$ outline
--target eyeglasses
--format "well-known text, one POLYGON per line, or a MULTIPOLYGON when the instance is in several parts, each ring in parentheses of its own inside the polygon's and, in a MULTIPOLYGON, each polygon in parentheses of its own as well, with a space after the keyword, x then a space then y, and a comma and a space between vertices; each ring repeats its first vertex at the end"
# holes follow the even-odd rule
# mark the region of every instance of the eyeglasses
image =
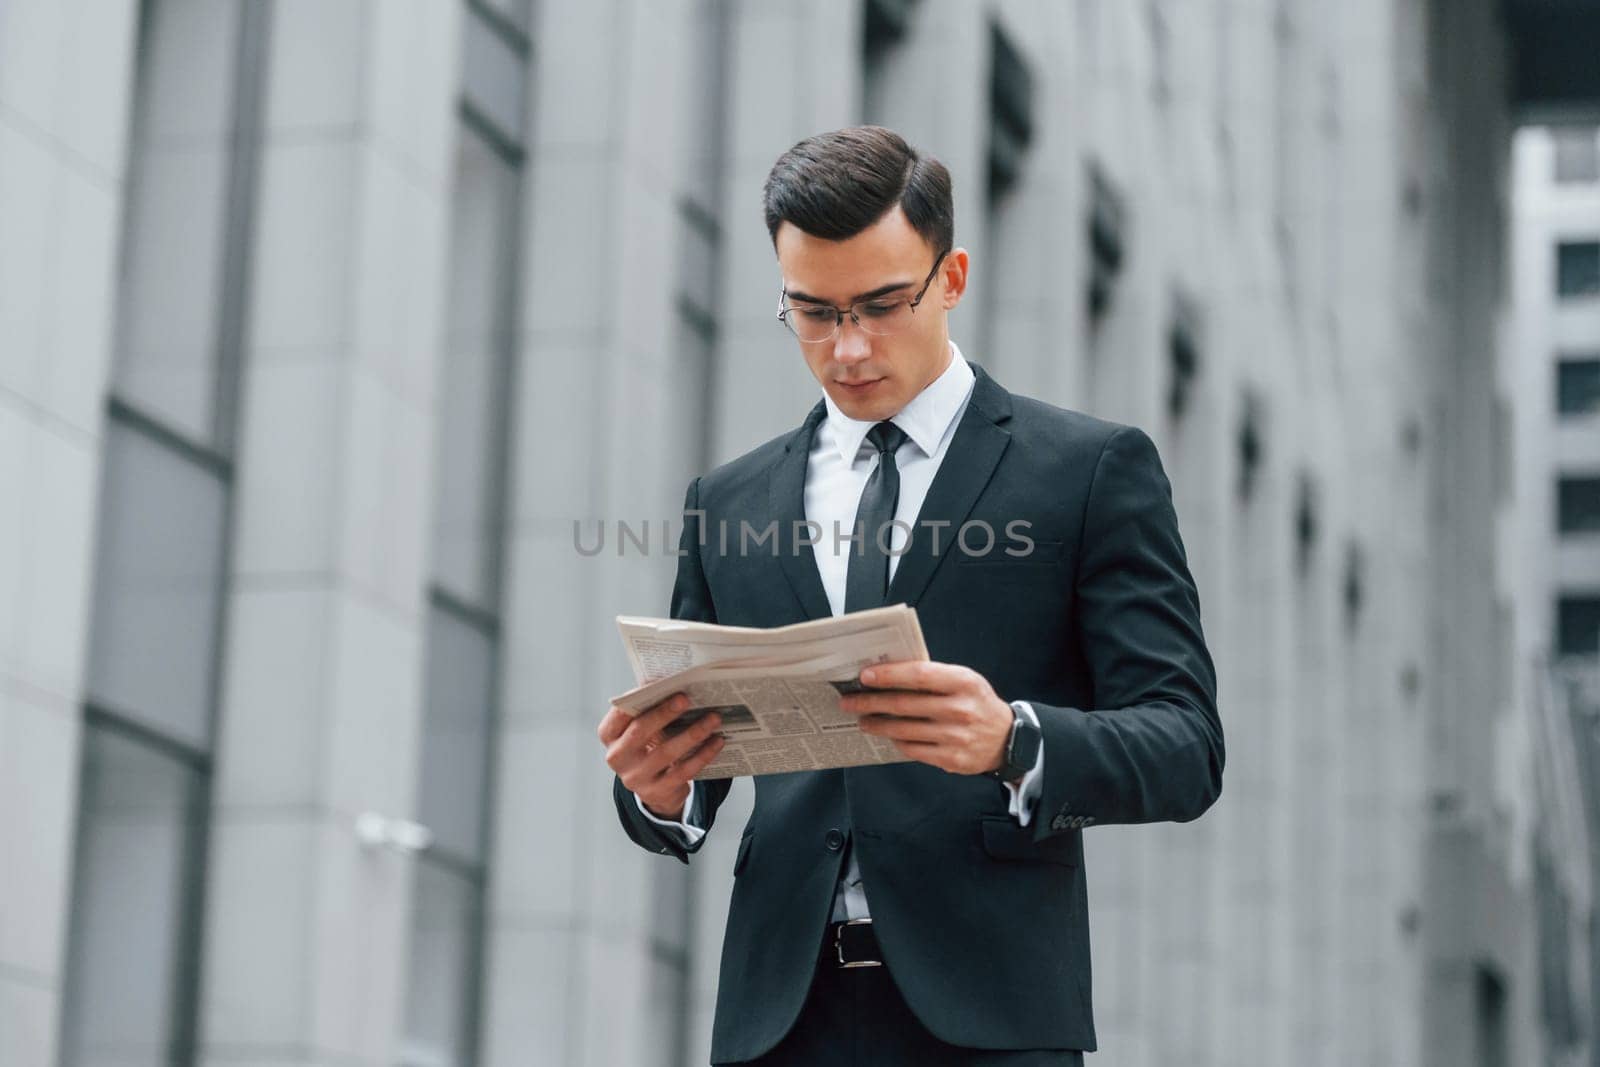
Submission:
POLYGON ((843 309, 832 305, 806 304, 785 305, 786 290, 781 291, 777 316, 802 343, 823 343, 834 338, 847 314, 858 327, 867 333, 880 336, 892 335, 906 329, 912 321, 915 307, 920 303, 948 252, 948 248, 939 254, 922 286, 913 297, 880 297, 857 302, 843 309))

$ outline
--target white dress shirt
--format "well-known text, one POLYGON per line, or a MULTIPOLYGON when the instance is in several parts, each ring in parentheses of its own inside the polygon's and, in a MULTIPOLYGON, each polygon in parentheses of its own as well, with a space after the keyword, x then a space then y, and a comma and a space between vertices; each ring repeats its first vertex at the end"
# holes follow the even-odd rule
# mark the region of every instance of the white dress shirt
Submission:
MULTIPOLYGON (((822 529, 813 553, 833 615, 842 615, 855 516, 863 489, 878 461, 878 453, 865 439, 875 423, 849 418, 824 391, 827 418, 818 425, 809 455, 804 486, 804 516, 822 529)), ((946 369, 890 419, 907 437, 895 453, 900 482, 888 562, 890 581, 969 399, 976 378, 953 341, 946 369)), ((832 920, 867 918, 869 911, 852 840, 847 865, 836 890, 832 920)), ((1042 745, 1033 768, 1017 783, 1002 783, 1010 794, 1010 813, 1027 827, 1042 786, 1043 752, 1042 745)), ((679 821, 660 819, 635 798, 640 810, 653 822, 676 831, 691 848, 706 831, 688 822, 698 783, 693 782, 679 821)), ((1024 700, 1011 705, 1037 725, 1036 713, 1024 700)))

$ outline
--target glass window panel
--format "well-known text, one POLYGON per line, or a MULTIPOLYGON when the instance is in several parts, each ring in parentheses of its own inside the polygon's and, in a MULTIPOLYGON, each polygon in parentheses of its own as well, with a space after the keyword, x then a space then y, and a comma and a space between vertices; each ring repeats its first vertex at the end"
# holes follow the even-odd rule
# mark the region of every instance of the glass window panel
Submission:
POLYGON ((1586 183, 1600 181, 1600 140, 1594 127, 1558 127, 1552 131, 1555 165, 1555 180, 1560 183, 1586 183))
POLYGON ((494 457, 504 435, 500 408, 504 364, 510 341, 518 173, 467 127, 462 128, 457 148, 445 371, 439 376, 440 404, 434 526, 434 579, 467 602, 491 609, 497 601, 493 572, 498 516, 494 457))
POLYGON ((511 143, 521 145, 523 138, 524 95, 527 90, 524 55, 498 29, 470 8, 463 32, 462 74, 463 91, 468 101, 495 126, 498 132, 511 143))
POLYGON ((201 779, 193 768, 109 729, 92 726, 85 732, 71 934, 65 986, 63 1064, 152 1067, 181 1061, 174 1029, 174 1007, 182 963, 181 948, 197 917, 185 911, 200 813, 201 779))
POLYGON ((714 224, 690 204, 682 204, 678 213, 678 231, 680 291, 702 315, 709 319, 714 314, 715 298, 717 255, 717 237, 714 224))
POLYGON ((1600 413, 1600 357, 1595 358, 1565 359, 1558 363, 1557 401, 1558 413, 1562 415, 1576 415, 1600 413))
POLYGON ((1579 297, 1600 294, 1600 242, 1563 242, 1558 245, 1557 279, 1558 295, 1562 297, 1579 297))
POLYGON ((482 896, 476 884, 435 864, 423 860, 417 864, 407 1002, 401 1062, 405 1067, 456 1067, 470 1062, 473 1024, 473 989, 477 964, 475 947, 482 896))
POLYGON ((728 110, 726 103, 729 57, 729 10, 725 0, 696 0, 690 17, 682 69, 685 82, 684 97, 692 120, 683 136, 678 138, 679 164, 683 193, 710 217, 718 217, 720 210, 721 169, 728 110))
POLYGON ((490 714, 495 655, 491 639, 476 628, 435 606, 430 612, 424 733, 420 772, 419 817, 435 834, 435 846, 471 863, 481 862, 484 795, 489 746, 490 714))
POLYGON ((1566 596, 1559 598, 1557 609, 1557 652, 1563 656, 1600 656, 1600 596, 1566 596))
POLYGON ((229 171, 238 4, 178 3, 154 0, 143 5, 137 92, 132 124, 122 267, 119 273, 117 346, 114 377, 117 392, 201 441, 212 442, 216 386, 218 326, 229 171))
MULTIPOLYGON (((669 409, 679 414, 670 433, 660 442, 659 457, 661 477, 668 482, 686 481, 693 472, 706 469, 710 454, 710 428, 714 420, 709 415, 713 388, 714 336, 706 330, 715 323, 681 308, 674 318, 676 367, 668 379, 669 409)), ((673 545, 682 522, 674 513, 673 527, 673 545)))
POLYGON ((1558 531, 1563 534, 1583 534, 1600 532, 1600 476, 1564 476, 1558 480, 1558 531))
POLYGON ((204 749, 209 742, 209 685, 214 667, 226 489, 217 477, 124 423, 110 421, 101 490, 99 537, 88 685, 93 699, 204 749))
POLYGON ((484 6, 496 12, 518 29, 525 33, 531 29, 532 13, 532 0, 482 0, 484 6))

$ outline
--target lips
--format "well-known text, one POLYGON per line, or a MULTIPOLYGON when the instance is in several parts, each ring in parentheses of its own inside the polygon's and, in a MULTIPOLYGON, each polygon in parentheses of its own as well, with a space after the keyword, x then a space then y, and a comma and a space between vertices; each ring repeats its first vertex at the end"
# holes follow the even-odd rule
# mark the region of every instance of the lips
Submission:
POLYGON ((839 381, 835 383, 852 391, 861 391, 884 380, 880 378, 861 382, 849 382, 839 381))

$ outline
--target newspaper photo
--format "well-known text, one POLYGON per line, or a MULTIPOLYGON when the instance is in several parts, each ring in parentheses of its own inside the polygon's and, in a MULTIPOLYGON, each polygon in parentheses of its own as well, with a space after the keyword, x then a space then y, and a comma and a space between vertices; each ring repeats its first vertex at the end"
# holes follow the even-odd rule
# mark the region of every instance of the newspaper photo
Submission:
POLYGON ((855 715, 840 708, 840 694, 861 690, 858 673, 871 664, 929 658, 914 608, 899 604, 769 629, 727 626, 682 620, 621 616, 616 619, 638 686, 612 699, 613 704, 634 716, 679 691, 687 695, 692 705, 667 730, 670 737, 713 711, 721 716, 725 745, 714 761, 694 777, 708 779, 901 762, 908 760, 890 740, 860 732, 855 715))

